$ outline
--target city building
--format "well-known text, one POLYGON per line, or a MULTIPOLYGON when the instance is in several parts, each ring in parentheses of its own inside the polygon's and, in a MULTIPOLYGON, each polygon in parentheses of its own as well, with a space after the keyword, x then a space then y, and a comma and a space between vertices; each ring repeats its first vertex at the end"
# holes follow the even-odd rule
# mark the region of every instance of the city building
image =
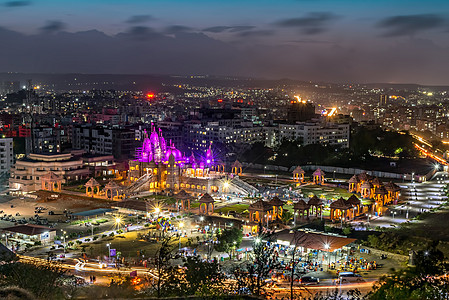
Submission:
POLYGON ((20 82, 18 81, 2 81, 4 82, 0 82, 0 95, 3 95, 16 92, 20 90, 20 82))
POLYGON ((54 153, 59 153, 63 151, 63 146, 68 144, 68 132, 62 127, 41 126, 32 128, 31 133, 31 140, 32 138, 31 147, 31 152, 39 154, 54 153))
POLYGON ((0 174, 8 173, 10 169, 14 164, 13 141, 13 138, 0 138, 0 174))
POLYGON ((315 117, 315 107, 312 102, 305 101, 301 101, 297 100, 299 101, 291 101, 290 107, 288 108, 287 117, 287 121, 290 123, 301 122, 310 120, 315 117))
POLYGON ((290 124, 279 124, 277 135, 277 141, 281 142, 282 140, 299 141, 302 145, 317 144, 323 144, 337 146, 344 148, 349 148, 350 130, 350 124, 340 124, 317 122, 300 122, 302 123, 290 124))
POLYGON ((135 146, 135 133, 134 129, 117 126, 103 126, 81 125, 77 125, 73 127, 72 134, 72 145, 73 149, 81 149, 88 153, 92 154, 113 155, 115 159, 126 159, 132 156, 135 146))
POLYGON ((39 242, 44 245, 48 244, 53 243, 56 236, 56 229, 38 225, 29 224, 19 225, 0 229, 4 235, 7 235, 9 240, 13 240, 16 242, 20 242, 24 244, 29 243, 39 242))
POLYGON ((379 102, 379 106, 384 106, 388 105, 389 96, 385 94, 381 94, 380 97, 379 102))
POLYGON ((47 175, 51 172, 62 179, 62 184, 68 180, 78 180, 89 177, 89 169, 85 167, 85 164, 82 158, 74 156, 71 152, 65 154, 31 154, 21 159, 17 160, 15 164, 10 170, 9 184, 11 192, 16 193, 27 193, 42 189, 42 185, 43 177, 47 175))

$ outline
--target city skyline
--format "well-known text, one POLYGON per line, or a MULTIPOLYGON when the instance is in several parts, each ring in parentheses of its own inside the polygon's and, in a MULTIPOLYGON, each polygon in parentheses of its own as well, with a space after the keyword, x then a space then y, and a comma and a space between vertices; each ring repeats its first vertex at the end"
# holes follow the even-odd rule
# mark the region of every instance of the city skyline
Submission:
POLYGON ((0 39, 4 42, 0 53, 1 72, 82 73, 167 74, 201 74, 243 76, 261 78, 288 78, 304 80, 365 83, 374 82, 448 85, 449 81, 445 79, 445 67, 448 61, 446 36, 449 23, 445 13, 449 5, 442 1, 421 2, 417 1, 397 1, 393 3, 369 1, 362 3, 347 1, 269 1, 255 2, 215 1, 211 3, 202 1, 154 1, 150 4, 144 1, 116 1, 111 5, 96 1, 62 4, 52 1, 1 1, 0 39))

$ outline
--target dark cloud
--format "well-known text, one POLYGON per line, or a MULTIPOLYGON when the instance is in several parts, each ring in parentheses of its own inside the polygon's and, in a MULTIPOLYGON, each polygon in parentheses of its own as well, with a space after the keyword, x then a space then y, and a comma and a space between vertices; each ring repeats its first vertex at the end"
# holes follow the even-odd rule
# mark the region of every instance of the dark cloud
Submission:
POLYGON ((323 32, 327 30, 331 22, 338 18, 337 16, 329 12, 315 12, 307 15, 308 16, 297 18, 292 18, 279 21, 275 23, 278 26, 282 27, 297 28, 301 30, 304 34, 311 35, 318 34, 323 32))
POLYGON ((126 23, 133 24, 138 24, 153 20, 153 17, 149 15, 133 15, 135 16, 131 16, 127 21, 126 19, 126 23))
POLYGON ((126 32, 117 34, 118 37, 122 37, 139 41, 143 41, 152 40, 164 37, 160 33, 156 32, 153 28, 145 26, 131 26, 126 32))
POLYGON ((66 26, 66 24, 60 21, 54 20, 52 21, 47 21, 46 25, 40 28, 40 30, 44 33, 54 33, 63 30, 66 26))
POLYGON ((268 45, 256 42, 242 43, 243 38, 230 42, 225 42, 209 37, 203 33, 190 32, 168 36, 147 27, 135 26, 122 33, 111 36, 95 30, 74 33, 65 31, 57 34, 23 34, 0 27, 0 39, 2 43, 0 50, 0 71, 12 70, 16 72, 33 73, 150 74, 195 74, 228 75, 247 77, 286 78, 335 82, 389 82, 420 83, 439 85, 449 84, 446 74, 449 63, 449 47, 441 46, 429 40, 413 38, 409 39, 369 39, 362 43, 358 40, 346 40, 327 44, 308 36, 298 39, 297 43, 275 43, 268 45), (85 48, 79 45, 90 45, 85 48))
POLYGON ((308 39, 304 39, 302 40, 297 40, 287 41, 291 43, 310 44, 332 44, 332 42, 328 41, 316 40, 308 39))
POLYGON ((9 1, 4 3, 4 6, 9 7, 21 7, 31 5, 31 1, 9 1))
POLYGON ((145 26, 134 26, 130 28, 129 29, 127 32, 128 34, 135 35, 146 35, 152 33, 154 33, 154 31, 152 28, 145 26))
POLYGON ((251 30, 255 28, 255 26, 213 26, 215 27, 211 27, 203 29, 203 32, 207 32, 218 33, 229 31, 230 32, 237 32, 251 30))
POLYGON ((230 29, 230 26, 212 26, 214 27, 210 27, 203 29, 203 32, 207 32, 218 33, 226 31, 230 29))
POLYGON ((237 36, 242 37, 259 37, 270 36, 274 34, 274 31, 270 30, 256 30, 252 31, 241 31, 237 33, 237 36))
POLYGON ((193 29, 190 27, 179 25, 171 25, 173 26, 166 27, 164 31, 164 33, 169 34, 175 34, 180 33, 191 32, 193 29))
POLYGON ((255 28, 255 26, 233 26, 228 30, 231 32, 238 32, 251 30, 255 28))
POLYGON ((419 15, 411 15, 395 16, 386 18, 378 23, 378 27, 386 29, 386 32, 382 35, 388 37, 408 35, 413 35, 420 31, 422 31, 441 27, 444 25, 445 21, 441 16, 433 14, 421 14, 419 15))

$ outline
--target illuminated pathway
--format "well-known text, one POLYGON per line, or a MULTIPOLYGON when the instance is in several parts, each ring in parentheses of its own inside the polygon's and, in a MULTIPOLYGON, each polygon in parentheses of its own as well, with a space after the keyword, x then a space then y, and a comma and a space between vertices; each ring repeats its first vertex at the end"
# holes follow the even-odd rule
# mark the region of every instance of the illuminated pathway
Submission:
POLYGON ((447 197, 442 189, 449 183, 449 174, 445 172, 437 172, 432 180, 422 183, 402 183, 398 184, 402 189, 402 194, 400 200, 402 204, 395 206, 391 206, 385 215, 371 221, 369 225, 374 226, 388 227, 405 222, 413 218, 419 214, 430 210, 439 206, 447 200, 447 197))
MULTIPOLYGON (((65 263, 58 264, 60 267, 69 271, 74 275, 83 277, 89 283, 89 275, 96 275, 96 280, 95 284, 106 285, 111 281, 109 276, 119 273, 126 275, 135 270, 139 277, 145 276, 158 277, 151 272, 144 268, 134 268, 125 270, 123 269, 119 270, 112 268, 100 268, 98 263, 87 262, 77 259, 67 259, 65 263)), ((320 292, 325 293, 334 291, 336 288, 340 292, 344 293, 350 290, 358 289, 363 295, 370 291, 377 279, 366 279, 366 282, 343 284, 336 284, 335 279, 325 279, 321 280, 319 285, 299 287, 300 286, 294 286, 295 293, 301 292, 305 295, 313 295, 320 292)), ((284 282, 271 289, 279 296, 287 296, 290 292, 290 285, 288 282, 284 282)), ((24 262, 30 262, 40 264, 47 263, 47 260, 25 256, 20 256, 20 260, 24 262)))

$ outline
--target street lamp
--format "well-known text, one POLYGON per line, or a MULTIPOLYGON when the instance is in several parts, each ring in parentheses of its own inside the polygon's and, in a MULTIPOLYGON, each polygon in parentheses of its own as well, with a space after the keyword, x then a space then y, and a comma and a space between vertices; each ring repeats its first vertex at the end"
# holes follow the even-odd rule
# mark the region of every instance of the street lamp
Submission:
POLYGON ((7 234, 3 234, 2 237, 5 237, 5 243, 7 247, 8 245, 8 238, 7 234))
POLYGON ((117 228, 120 229, 120 224, 121 226, 122 221, 121 217, 117 216, 116 218, 115 216, 115 223, 117 228))
POLYGON ((258 244, 262 241, 261 240, 258 236, 255 240, 255 244, 258 244))
POLYGON ((180 230, 179 241, 179 249, 181 249, 181 243, 182 231, 183 226, 184 228, 184 223, 182 222, 180 222, 178 226, 180 230))
POLYGON ((203 220, 204 222, 204 218, 202 215, 200 218, 201 225, 201 229, 202 231, 204 227, 203 220))
POLYGON ((228 189, 230 185, 229 181, 225 181, 223 184, 223 193, 228 192, 228 189))
POLYGON ((325 242, 324 247, 328 253, 328 269, 329 271, 330 259, 330 253, 329 251, 330 247, 329 243, 326 243, 325 242))
POLYGON ((63 231, 63 238, 64 246, 63 244, 64 248, 64 252, 65 254, 66 246, 66 231, 63 231))

